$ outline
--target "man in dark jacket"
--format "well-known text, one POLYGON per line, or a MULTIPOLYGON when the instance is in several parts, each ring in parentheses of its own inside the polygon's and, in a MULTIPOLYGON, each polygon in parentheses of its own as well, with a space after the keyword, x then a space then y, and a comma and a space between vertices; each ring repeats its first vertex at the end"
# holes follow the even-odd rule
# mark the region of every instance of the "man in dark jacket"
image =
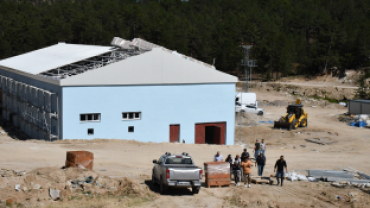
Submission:
POLYGON ((260 154, 257 158, 255 164, 255 168, 258 164, 258 175, 261 176, 262 176, 265 164, 266 164, 266 159, 262 152, 260 152, 260 154))
POLYGON ((245 148, 242 153, 241 155, 241 159, 242 161, 247 158, 249 158, 249 153, 248 153, 246 148, 245 148))
POLYGON ((281 186, 283 186, 284 174, 285 174, 284 171, 284 166, 287 173, 288 172, 287 169, 287 164, 285 160, 284 161, 284 157, 285 156, 281 155, 280 159, 276 161, 274 168, 274 172, 276 172, 277 169, 277 175, 276 173, 277 181, 277 185, 279 185, 280 184, 279 180, 279 176, 281 178, 281 186))

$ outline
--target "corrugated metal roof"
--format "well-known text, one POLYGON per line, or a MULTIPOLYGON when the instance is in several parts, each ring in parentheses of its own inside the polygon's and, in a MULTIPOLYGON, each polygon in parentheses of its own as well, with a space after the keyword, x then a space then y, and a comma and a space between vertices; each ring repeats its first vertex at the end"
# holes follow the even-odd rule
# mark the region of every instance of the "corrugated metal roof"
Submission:
POLYGON ((13 57, 5 59, 0 61, 0 65, 3 66, 35 75, 51 69, 57 68, 66 65, 86 59, 90 57, 96 56, 112 51, 114 47, 104 46, 84 45, 76 44, 72 44, 60 43, 55 45, 13 57))
POLYGON ((143 54, 137 56, 133 56, 125 60, 118 62, 93 70, 64 79, 60 80, 60 85, 65 86, 79 86, 114 85, 140 85, 163 84, 180 84, 203 83, 234 83, 238 81, 236 77, 217 70, 211 66, 198 61, 191 60, 173 53, 167 49, 161 48, 153 48, 152 50, 143 54))

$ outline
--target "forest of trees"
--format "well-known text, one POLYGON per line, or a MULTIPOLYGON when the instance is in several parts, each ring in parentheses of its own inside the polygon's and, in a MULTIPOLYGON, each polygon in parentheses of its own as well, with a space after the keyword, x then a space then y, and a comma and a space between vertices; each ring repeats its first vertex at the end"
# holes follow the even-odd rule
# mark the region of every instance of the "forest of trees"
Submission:
POLYGON ((370 66, 370 0, 190 0, 186 1, 176 0, 93 0, 87 1, 73 0, 44 0, 12 1, 0 0, 0 59, 6 58, 51 45, 61 41, 69 43, 108 45, 114 36, 129 39, 139 37, 211 64, 214 57, 217 70, 234 73, 242 68, 240 64, 243 57, 241 43, 254 43, 253 56, 258 62, 258 70, 268 78, 272 72, 278 72, 283 75, 298 74, 312 75, 325 72, 325 70, 335 66, 341 69, 355 69, 370 66))

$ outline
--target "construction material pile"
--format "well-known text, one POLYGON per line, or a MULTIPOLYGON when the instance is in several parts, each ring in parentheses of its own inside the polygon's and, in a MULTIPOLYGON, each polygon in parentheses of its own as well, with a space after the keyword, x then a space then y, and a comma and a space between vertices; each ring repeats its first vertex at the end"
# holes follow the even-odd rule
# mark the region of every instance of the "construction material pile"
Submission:
POLYGON ((369 176, 350 167, 348 169, 340 168, 343 170, 307 170, 307 176, 298 174, 293 171, 287 174, 287 180, 292 181, 302 181, 319 182, 317 181, 329 182, 335 187, 342 188, 352 186, 358 188, 370 188, 370 176, 369 176))
POLYGON ((369 115, 365 114, 355 115, 350 114, 348 115, 345 114, 338 117, 339 121, 345 122, 347 125, 357 127, 363 127, 370 126, 370 120, 369 115))
POLYGON ((58 201, 62 201, 67 198, 69 202, 73 198, 79 197, 112 196, 127 196, 132 198, 137 197, 150 197, 151 194, 147 188, 142 188, 136 183, 127 178, 113 178, 105 176, 101 176, 95 172, 87 169, 70 168, 66 169, 54 168, 40 168, 27 172, 23 171, 3 170, 0 173, 4 177, 0 177, 0 208, 2 203, 8 203, 20 204, 26 207, 40 207, 58 201))

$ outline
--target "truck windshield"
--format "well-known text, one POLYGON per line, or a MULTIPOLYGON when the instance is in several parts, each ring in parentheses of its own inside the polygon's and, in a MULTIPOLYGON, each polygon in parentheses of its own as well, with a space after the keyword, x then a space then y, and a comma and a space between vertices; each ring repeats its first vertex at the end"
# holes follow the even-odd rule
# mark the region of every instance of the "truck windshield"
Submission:
POLYGON ((192 164, 192 162, 191 158, 181 158, 175 157, 171 157, 166 159, 166 164, 192 164))

